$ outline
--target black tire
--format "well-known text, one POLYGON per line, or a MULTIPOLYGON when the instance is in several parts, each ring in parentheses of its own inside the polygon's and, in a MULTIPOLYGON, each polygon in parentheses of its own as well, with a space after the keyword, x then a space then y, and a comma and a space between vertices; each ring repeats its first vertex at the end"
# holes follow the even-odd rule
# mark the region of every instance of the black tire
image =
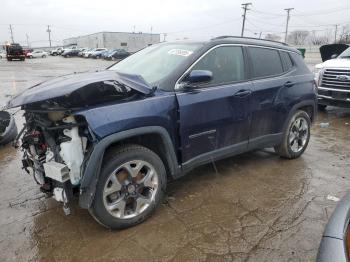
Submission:
POLYGON ((328 105, 318 104, 318 110, 321 111, 325 111, 325 110, 327 106, 328 105))
POLYGON ((274 147, 275 151, 280 157, 288 159, 294 159, 300 157, 306 149, 308 145, 310 137, 311 122, 310 117, 305 111, 304 111, 299 110, 295 112, 295 114, 289 119, 287 127, 283 134, 283 139, 281 144, 274 147), (300 151, 296 152, 293 151, 289 142, 290 138, 291 128, 292 130, 294 122, 299 118, 301 118, 305 120, 307 124, 307 135, 305 144, 303 146, 300 151))
POLYGON ((95 220, 105 227, 113 229, 120 229, 130 227, 138 224, 142 222, 152 215, 158 206, 160 205, 166 190, 166 171, 163 163, 157 154, 145 147, 137 145, 126 145, 117 148, 109 152, 104 158, 99 178, 96 189, 94 200, 90 209, 89 210, 90 214, 95 218, 95 220), (154 200, 144 211, 132 218, 118 218, 110 214, 106 208, 104 203, 103 194, 104 188, 107 181, 116 168, 123 164, 135 160, 140 160, 145 161, 152 165, 158 177, 158 189, 155 194, 154 200))
POLYGON ((12 61, 12 59, 11 58, 7 58, 7 61, 12 61))

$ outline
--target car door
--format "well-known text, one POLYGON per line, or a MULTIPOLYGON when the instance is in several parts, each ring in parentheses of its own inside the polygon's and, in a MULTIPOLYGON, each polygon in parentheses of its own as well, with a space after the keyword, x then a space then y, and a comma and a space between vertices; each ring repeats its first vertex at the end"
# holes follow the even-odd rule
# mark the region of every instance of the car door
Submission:
POLYGON ((251 74, 253 86, 252 105, 252 116, 249 143, 251 148, 273 145, 281 134, 283 125, 287 116, 288 112, 286 109, 285 95, 287 89, 293 86, 293 81, 291 76, 284 69, 279 50, 265 47, 247 47, 251 66, 251 74))
POLYGON ((221 45, 213 48, 203 56, 187 71, 187 76, 193 70, 207 70, 212 72, 214 78, 209 82, 196 85, 198 86, 186 87, 186 75, 180 80, 180 86, 185 86, 181 89, 176 91, 179 108, 179 124, 182 153, 182 161, 194 165, 206 162, 210 159, 212 159, 228 153, 244 151, 247 147, 249 135, 250 117, 250 105, 252 88, 252 84, 246 81, 246 67, 244 50, 241 46, 231 45, 221 45))

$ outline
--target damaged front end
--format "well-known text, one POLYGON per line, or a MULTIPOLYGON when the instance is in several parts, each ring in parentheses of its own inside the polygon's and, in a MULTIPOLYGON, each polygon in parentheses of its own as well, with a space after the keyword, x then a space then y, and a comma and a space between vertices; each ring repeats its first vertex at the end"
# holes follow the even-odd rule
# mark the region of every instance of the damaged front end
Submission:
POLYGON ((26 122, 23 133, 21 147, 24 153, 22 161, 23 167, 28 173, 32 173, 36 183, 40 185, 41 191, 49 195, 53 195, 56 200, 66 204, 70 201, 74 194, 78 194, 78 187, 81 177, 81 168, 87 149, 88 140, 92 141, 87 130, 87 125, 85 121, 71 115, 67 112, 60 111, 42 112, 26 110, 24 115, 26 122))
POLYGON ((80 191, 80 183, 84 173, 84 168, 94 147, 98 141, 86 120, 78 112, 107 103, 122 103, 135 99, 140 96, 149 95, 152 91, 139 76, 122 75, 112 71, 104 71, 92 73, 78 74, 63 77, 60 81, 54 80, 42 83, 27 90, 9 101, 8 108, 20 106, 24 112, 25 124, 18 137, 21 141, 21 148, 23 152, 23 169, 32 174, 36 183, 40 185, 41 191, 53 197, 58 201, 64 203, 64 212, 69 215, 70 210, 67 204, 74 196, 78 196, 80 191))

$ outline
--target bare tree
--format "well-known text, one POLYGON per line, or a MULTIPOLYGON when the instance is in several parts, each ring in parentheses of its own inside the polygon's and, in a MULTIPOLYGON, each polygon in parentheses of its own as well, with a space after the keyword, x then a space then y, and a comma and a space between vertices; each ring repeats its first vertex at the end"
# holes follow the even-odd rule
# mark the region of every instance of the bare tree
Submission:
POLYGON ((302 45, 306 44, 306 41, 309 35, 309 32, 307 31, 295 30, 297 31, 293 31, 288 35, 287 40, 287 42, 294 45, 302 45))
POLYGON ((308 40, 311 45, 322 45, 330 43, 331 41, 332 32, 329 30, 324 33, 325 34, 319 35, 315 32, 317 31, 312 31, 311 34, 309 34, 308 40))
POLYGON ((343 26, 342 29, 339 39, 339 43, 350 43, 350 25, 345 25, 347 26, 343 26))
POLYGON ((269 34, 271 33, 267 34, 266 34, 265 38, 266 40, 281 41, 281 37, 279 35, 275 34, 269 34))

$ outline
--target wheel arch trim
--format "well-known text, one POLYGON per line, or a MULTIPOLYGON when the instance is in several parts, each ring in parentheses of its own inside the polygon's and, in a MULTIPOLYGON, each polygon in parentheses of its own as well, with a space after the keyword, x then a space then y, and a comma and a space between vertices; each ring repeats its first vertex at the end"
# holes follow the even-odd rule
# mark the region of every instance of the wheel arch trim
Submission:
POLYGON ((180 170, 174 148, 172 141, 169 134, 164 127, 157 126, 148 126, 127 130, 109 135, 98 142, 94 147, 90 155, 85 168, 83 171, 83 174, 81 182, 80 189, 79 203, 80 207, 88 209, 91 205, 94 198, 96 187, 98 180, 100 172, 105 151, 108 147, 117 142, 119 142, 125 139, 130 138, 141 135, 156 134, 160 136, 164 144, 167 154, 166 153, 167 164, 170 170, 171 176, 176 177, 180 170))

